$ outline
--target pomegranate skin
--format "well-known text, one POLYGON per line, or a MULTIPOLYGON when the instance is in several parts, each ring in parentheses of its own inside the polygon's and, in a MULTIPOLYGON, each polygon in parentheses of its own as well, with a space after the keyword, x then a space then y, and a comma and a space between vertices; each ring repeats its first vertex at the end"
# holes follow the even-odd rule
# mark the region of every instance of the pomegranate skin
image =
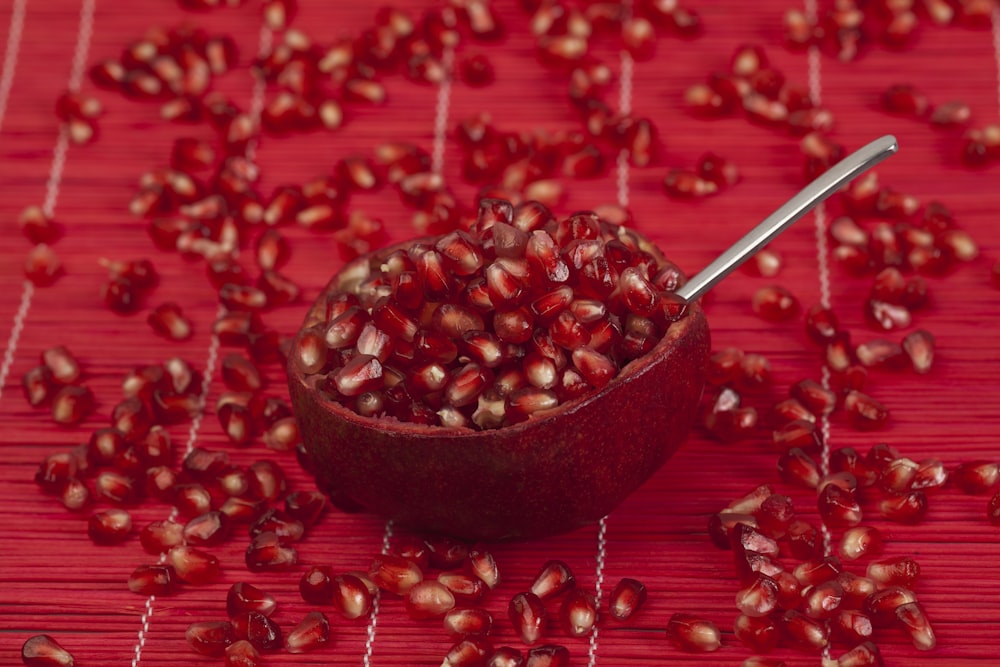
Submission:
MULTIPOLYGON (((702 309, 693 303, 684 317, 673 324, 652 351, 628 364, 603 389, 562 404, 551 412, 511 426, 482 431, 413 424, 386 417, 368 418, 322 396, 290 361, 288 371, 290 395, 302 439, 319 488, 337 499, 420 530, 445 534, 469 541, 535 538, 565 532, 602 518, 659 469, 684 441, 697 413, 710 346, 709 328, 702 309)), ((305 319, 307 327, 322 315, 326 295, 343 285, 352 263, 331 280, 305 319)), ((389 254, 396 246, 379 252, 389 254)))

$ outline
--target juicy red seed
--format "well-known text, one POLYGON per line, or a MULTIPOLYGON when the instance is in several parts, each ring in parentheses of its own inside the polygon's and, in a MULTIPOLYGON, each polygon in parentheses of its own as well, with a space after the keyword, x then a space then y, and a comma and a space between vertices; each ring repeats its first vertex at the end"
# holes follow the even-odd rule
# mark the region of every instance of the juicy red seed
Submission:
POLYGON ((88 521, 88 535, 95 544, 116 544, 128 539, 132 531, 132 522, 131 515, 124 509, 110 509, 92 514, 88 521))
POLYGON ((267 616, 273 614, 277 606, 274 596, 251 584, 244 582, 239 582, 232 585, 227 593, 226 604, 227 615, 232 618, 252 612, 258 613, 267 616))
POLYGON ((644 584, 635 579, 629 578, 623 578, 616 584, 609 597, 609 611, 612 617, 620 621, 628 620, 633 615, 645 604, 647 596, 647 590, 644 584))
POLYGON ((24 276, 35 285, 41 287, 51 286, 63 273, 62 264, 55 252, 46 244, 42 243, 32 246, 27 255, 24 265, 24 276))
POLYGON ((816 557, 821 549, 821 541, 817 528, 804 520, 796 519, 789 526, 787 534, 790 549, 793 555, 801 559, 806 559, 816 557))
POLYGON ((171 548, 166 554, 166 563, 172 566, 181 581, 194 585, 205 585, 215 582, 220 577, 220 563, 216 557, 204 551, 184 545, 179 545, 171 548))
POLYGON ((878 529, 870 526, 854 526, 845 530, 838 545, 837 552, 840 557, 847 560, 855 560, 867 555, 875 555, 881 553, 883 541, 881 534, 878 529))
POLYGON ((236 636, 250 642, 254 648, 263 651, 273 651, 282 646, 282 632, 280 626, 269 618, 255 611, 250 611, 236 616, 231 620, 236 636))
POLYGON ((790 395, 802 403, 816 416, 826 416, 833 412, 837 403, 837 399, 835 393, 814 380, 805 379, 791 386, 789 390, 790 395))
POLYGON ((378 588, 397 595, 405 595, 414 586, 423 580, 423 574, 419 567, 402 557, 390 555, 379 555, 374 558, 369 568, 368 575, 378 588))
POLYGON ((548 644, 531 648, 527 652, 525 663, 525 667, 569 667, 570 663, 570 651, 565 647, 560 645, 548 644))
POLYGON ((778 286, 760 288, 753 296, 751 304, 754 312, 767 321, 777 322, 786 321, 797 314, 799 307, 798 301, 794 295, 786 289, 778 286))
POLYGON ((285 498, 285 513, 291 518, 300 522, 305 526, 310 526, 316 523, 326 507, 326 497, 319 491, 298 490, 288 494, 285 498))
POLYGON ((522 642, 530 646, 540 642, 544 633, 546 621, 546 611, 542 600, 537 594, 529 592, 523 592, 515 595, 511 600, 508 606, 508 616, 515 632, 522 642))
POLYGON ((446 613, 455 607, 456 601, 455 595, 442 582, 431 580, 424 580, 411 587, 407 592, 405 600, 405 608, 410 617, 418 620, 423 619, 443 617, 446 613))
POLYGON ((76 425, 83 421, 94 409, 95 399, 92 391, 87 387, 76 385, 70 385, 62 388, 53 397, 51 407, 52 418, 58 424, 68 426, 76 425))
POLYGON ((245 562, 248 569, 254 572, 270 570, 280 570, 294 568, 298 561, 298 554, 294 548, 283 543, 282 538, 273 532, 263 532, 253 537, 245 553, 245 562))
POLYGON ((784 633, 794 644, 805 649, 818 652, 827 646, 829 642, 829 631, 826 625, 820 621, 810 618, 803 613, 796 610, 788 610, 781 617, 784 633))
POLYGON ((872 397, 859 391, 850 390, 845 397, 843 404, 852 425, 859 430, 873 430, 881 428, 885 425, 889 417, 889 410, 883 404, 872 397))
POLYGON ((173 568, 168 565, 143 565, 136 568, 130 575, 128 579, 128 587, 131 592, 144 595, 167 595, 174 591, 175 585, 173 568))
POLYGON ((721 635, 715 624, 710 621, 687 613, 679 612, 672 615, 668 622, 666 630, 667 637, 676 645, 683 650, 695 652, 711 652, 721 648, 721 635))
POLYGON ((558 595, 576 586, 575 576, 570 568, 565 562, 558 560, 549 560, 541 567, 530 588, 530 592, 544 600, 558 595))
POLYGON ((299 581, 299 589, 302 599, 313 604, 328 604, 332 601, 334 593, 334 587, 332 570, 329 566, 315 565, 304 572, 299 581))
POLYGON ((890 520, 906 524, 915 524, 921 522, 927 510, 927 497, 924 492, 919 490, 883 499, 879 504, 879 508, 883 517, 890 520))
POLYGON ((213 546, 223 543, 230 534, 231 526, 228 517, 219 511, 211 511, 193 518, 184 526, 183 535, 185 542, 193 546, 213 546))
POLYGON ((276 463, 266 460, 261 460, 251 464, 248 468, 250 487, 249 492, 252 497, 263 500, 273 501, 280 497, 285 490, 286 484, 284 472, 276 463))
POLYGON ((986 461, 971 461, 960 464, 952 471, 949 477, 956 486, 965 493, 970 495, 985 494, 994 488, 1000 480, 1000 465, 994 462, 986 461))
POLYGON ((329 621, 323 613, 318 611, 311 611, 286 635, 284 643, 285 649, 290 653, 296 654, 316 650, 329 644, 330 638, 330 626, 329 621))
POLYGON ((371 609, 373 600, 372 594, 365 582, 357 576, 350 574, 344 574, 334 577, 333 582, 332 603, 346 619, 354 619, 367 615, 371 609))
POLYGON ((483 608, 455 608, 449 611, 443 617, 443 628, 450 638, 457 640, 470 635, 488 636, 491 632, 493 623, 492 615, 483 608))
POLYGON ((23 644, 21 650, 21 658, 24 664, 30 667, 74 667, 74 656, 49 635, 42 634, 30 637, 23 644))
POLYGON ((819 467, 813 458, 800 448, 794 446, 780 456, 777 463, 779 476, 787 483, 808 488, 817 488, 820 481, 819 467))
POLYGON ((442 662, 442 667, 471 667, 475 665, 482 665, 487 658, 493 651, 492 645, 486 637, 473 635, 461 639, 449 649, 442 662))
POLYGON ((260 663, 260 654, 257 648, 249 641, 245 639, 238 639, 225 648, 224 654, 225 658, 225 667, 257 667, 260 663))
POLYGON ((500 576, 498 567, 496 561, 490 552, 479 546, 474 546, 468 549, 468 559, 469 567, 473 574, 483 581, 490 590, 494 589, 500 582, 500 576))
POLYGON ((752 581, 739 590, 736 596, 736 607, 742 614, 753 617, 763 617, 771 613, 778 606, 779 590, 777 583, 770 577, 764 574, 758 574, 752 581))
POLYGON ((206 656, 221 657, 225 654, 226 648, 236 641, 235 633, 231 623, 227 621, 203 621, 190 624, 184 634, 189 646, 196 652, 206 656))
POLYGON ((897 586, 912 589, 920 574, 920 565, 910 556, 901 556, 870 562, 867 567, 866 576, 874 581, 879 587, 897 586))
POLYGON ((860 505, 853 492, 845 490, 835 484, 826 484, 821 490, 817 500, 817 507, 821 516, 829 525, 839 527, 859 525, 863 517, 860 505))
POLYGON ((50 369, 44 366, 37 366, 24 373, 22 377, 22 389, 28 404, 34 407, 42 406, 50 402, 57 391, 57 385, 50 369))
POLYGON ((569 592, 564 599, 559 611, 559 621, 564 632, 571 637, 580 637, 589 634, 594 628, 597 622, 597 605, 594 596, 590 593, 577 588, 569 592))
POLYGON ((919 602, 914 601, 901 605, 894 610, 898 622, 909 635, 914 647, 925 652, 931 650, 936 646, 936 636, 929 620, 922 606, 919 602))
POLYGON ((767 653, 774 649, 777 645, 780 638, 780 631, 778 626, 771 617, 754 617, 742 614, 734 620, 734 633, 737 639, 753 652, 767 653))

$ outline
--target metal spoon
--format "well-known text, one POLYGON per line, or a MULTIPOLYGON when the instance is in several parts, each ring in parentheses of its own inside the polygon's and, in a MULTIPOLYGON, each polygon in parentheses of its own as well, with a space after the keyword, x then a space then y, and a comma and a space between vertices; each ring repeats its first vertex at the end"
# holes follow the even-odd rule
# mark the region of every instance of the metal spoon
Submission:
POLYGON ((796 221, 851 180, 897 152, 898 146, 896 138, 891 135, 885 135, 859 149, 846 157, 813 181, 750 231, 679 289, 675 293, 689 302, 697 299, 796 221))

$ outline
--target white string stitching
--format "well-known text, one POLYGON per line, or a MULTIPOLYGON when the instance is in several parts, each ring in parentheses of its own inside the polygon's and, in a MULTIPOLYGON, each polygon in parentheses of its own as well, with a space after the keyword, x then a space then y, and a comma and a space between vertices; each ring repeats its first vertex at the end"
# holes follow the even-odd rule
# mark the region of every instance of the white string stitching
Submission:
MULTIPOLYGON (((380 606, 380 593, 377 592, 373 599, 369 622, 366 632, 365 654, 363 657, 363 663, 364 667, 370 667, 372 658, 378 618, 380 606)), ((394 524, 392 520, 388 520, 385 525, 382 541, 382 547, 381 552, 383 555, 388 553, 391 547, 391 540, 394 530, 394 524)))
MULTIPOLYGON (((827 228, 827 219, 825 205, 821 203, 814 208, 817 268, 820 293, 820 306, 830 309, 831 303, 830 271, 828 257, 827 228)), ((808 83, 811 101, 817 105, 822 103, 822 68, 821 55, 817 46, 811 45, 808 52, 808 83)), ((820 419, 821 433, 820 467, 821 475, 826 476, 829 471, 831 425, 827 416, 823 415, 820 419)), ((831 552, 832 535, 829 528, 821 516, 819 520, 824 555, 829 556, 831 552)), ((809 22, 817 21, 817 7, 816 0, 805 0, 805 11, 809 22)), ((821 383, 824 388, 830 389, 830 372, 824 363, 821 369, 821 383)), ((827 645, 821 652, 821 663, 826 664, 831 655, 830 649, 827 645)))
POLYGON ((0 130, 2 128, 16 69, 24 23, 26 0, 15 0, 10 17, 3 69, 0 73, 0 130))
POLYGON ((25 280, 19 307, 15 314, 10 334, 4 354, 3 362, 0 368, 0 398, 2 398, 3 390, 15 358, 15 354, 31 303, 34 290, 34 284, 25 280))
MULTIPOLYGON (((607 523, 607 517, 602 517, 599 522, 598 526, 597 543, 598 547, 597 552, 595 572, 595 606, 599 610, 602 604, 602 592, 604 581, 604 572, 607 555, 607 541, 606 537, 607 523)), ((588 667, 594 667, 597 657, 599 629, 596 623, 589 638, 588 659, 588 667)))
POLYGON ((444 78, 439 86, 436 98, 434 124, 433 130, 432 165, 432 173, 441 174, 444 163, 451 96, 451 80, 453 67, 454 51, 451 46, 445 46, 442 56, 442 64, 444 71, 444 78))
MULTIPOLYGON (((209 346, 199 395, 197 411, 191 422, 185 447, 185 458, 195 447, 204 415, 221 344, 218 336, 213 334, 209 346)), ((149 595, 146 601, 140 621, 141 626, 133 650, 134 656, 131 662, 131 667, 138 667, 142 659, 142 651, 146 643, 150 627, 150 619, 154 612, 155 595, 149 595)), ((266 83, 259 77, 255 82, 252 94, 249 113, 256 126, 259 122, 260 115, 263 108, 266 83)), ((272 43, 272 32, 264 25, 261 30, 258 45, 258 53, 264 55, 270 50, 272 43)), ((254 160, 258 143, 256 130, 248 143, 245 154, 248 159, 254 160)), ((178 515, 177 507, 172 507, 167 520, 175 520, 178 515)), ((219 320, 227 311, 224 306, 220 306, 214 319, 219 320)), ((164 563, 166 554, 161 554, 159 562, 164 563)))

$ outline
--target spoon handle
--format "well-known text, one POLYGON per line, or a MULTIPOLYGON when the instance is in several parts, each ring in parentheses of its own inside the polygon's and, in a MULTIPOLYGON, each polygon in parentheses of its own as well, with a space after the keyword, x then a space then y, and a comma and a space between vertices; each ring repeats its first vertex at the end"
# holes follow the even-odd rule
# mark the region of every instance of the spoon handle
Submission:
POLYGON ((764 220, 675 292, 688 302, 696 300, 778 235, 845 184, 898 151, 897 139, 891 135, 884 135, 850 154, 813 181, 764 220))

